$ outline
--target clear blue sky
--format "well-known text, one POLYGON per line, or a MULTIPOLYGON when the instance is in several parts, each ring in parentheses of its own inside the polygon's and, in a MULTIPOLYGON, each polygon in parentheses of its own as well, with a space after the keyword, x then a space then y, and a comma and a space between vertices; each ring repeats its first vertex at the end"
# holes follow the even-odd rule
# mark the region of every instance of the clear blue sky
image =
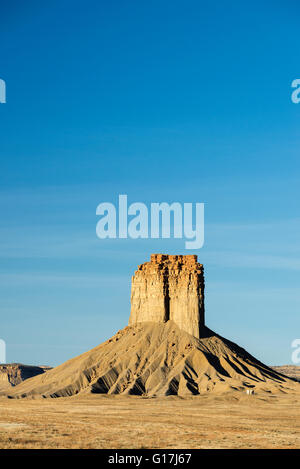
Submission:
POLYGON ((95 235, 97 205, 101 202, 115 202, 119 194, 128 194, 129 202, 204 202, 206 206, 205 246, 196 253, 206 269, 206 313, 208 326, 244 347, 268 364, 291 363, 291 341, 300 336, 300 249, 299 182, 300 106, 291 102, 291 81, 300 77, 299 20, 300 7, 298 1, 213 1, 78 1, 55 1, 1 2, 1 40, 0 77, 7 83, 7 104, 0 104, 0 150, 1 154, 0 191, 0 281, 1 337, 7 342, 7 361, 55 365, 98 344, 126 325, 130 309, 130 280, 136 266, 148 259, 151 252, 187 253, 181 240, 99 240, 95 235))

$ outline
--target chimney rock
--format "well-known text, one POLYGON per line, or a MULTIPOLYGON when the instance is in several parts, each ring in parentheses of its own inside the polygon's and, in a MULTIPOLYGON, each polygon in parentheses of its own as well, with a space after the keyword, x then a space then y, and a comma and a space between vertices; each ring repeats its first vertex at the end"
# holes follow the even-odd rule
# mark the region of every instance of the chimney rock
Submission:
POLYGON ((197 262, 197 255, 177 255, 151 254, 151 261, 140 265, 132 278, 131 303, 131 312, 129 320, 130 325, 147 321, 162 323, 172 320, 183 330, 198 338, 201 338, 201 330, 204 326, 204 280, 203 265, 197 262))

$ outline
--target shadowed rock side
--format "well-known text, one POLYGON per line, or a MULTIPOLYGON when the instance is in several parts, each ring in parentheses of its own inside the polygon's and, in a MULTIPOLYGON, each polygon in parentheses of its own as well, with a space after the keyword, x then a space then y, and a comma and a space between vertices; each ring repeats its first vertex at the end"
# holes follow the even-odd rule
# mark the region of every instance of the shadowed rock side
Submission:
POLYGON ((34 397, 53 397, 70 396, 80 393, 124 394, 146 396, 164 396, 168 395, 191 396, 209 392, 220 393, 231 391, 241 391, 251 388, 260 393, 270 393, 285 392, 298 388, 299 384, 262 364, 243 349, 206 328, 202 329, 202 338, 198 339, 182 330, 171 320, 163 324, 148 322, 126 327, 109 340, 90 351, 68 361, 42 375, 29 379, 12 389, 9 394, 11 398, 34 397))

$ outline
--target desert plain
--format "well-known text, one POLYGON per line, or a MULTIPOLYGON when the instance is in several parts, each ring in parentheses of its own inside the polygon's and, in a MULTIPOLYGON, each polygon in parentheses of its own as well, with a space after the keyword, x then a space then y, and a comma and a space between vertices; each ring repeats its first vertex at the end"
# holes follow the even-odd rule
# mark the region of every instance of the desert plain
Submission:
POLYGON ((184 398, 173 396, 158 398, 145 398, 138 396, 116 396, 94 395, 66 397, 51 399, 14 399, 0 398, 0 448, 48 448, 52 449, 73 448, 132 448, 136 449, 149 448, 183 449, 206 448, 300 448, 300 393, 296 392, 266 396, 253 395, 237 392, 217 396, 207 395, 184 398))

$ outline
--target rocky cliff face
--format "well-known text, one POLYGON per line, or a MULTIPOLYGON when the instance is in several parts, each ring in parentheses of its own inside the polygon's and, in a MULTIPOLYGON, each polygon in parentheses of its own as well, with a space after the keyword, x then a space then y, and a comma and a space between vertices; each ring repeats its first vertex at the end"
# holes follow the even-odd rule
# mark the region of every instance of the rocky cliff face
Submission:
POLYGON ((129 322, 130 325, 142 322, 155 322, 162 323, 172 320, 183 330, 189 333, 197 338, 201 338, 201 329, 204 325, 204 279, 203 266, 197 262, 197 256, 193 255, 174 255, 152 254, 151 261, 140 265, 132 279, 131 306, 131 312, 129 322))

